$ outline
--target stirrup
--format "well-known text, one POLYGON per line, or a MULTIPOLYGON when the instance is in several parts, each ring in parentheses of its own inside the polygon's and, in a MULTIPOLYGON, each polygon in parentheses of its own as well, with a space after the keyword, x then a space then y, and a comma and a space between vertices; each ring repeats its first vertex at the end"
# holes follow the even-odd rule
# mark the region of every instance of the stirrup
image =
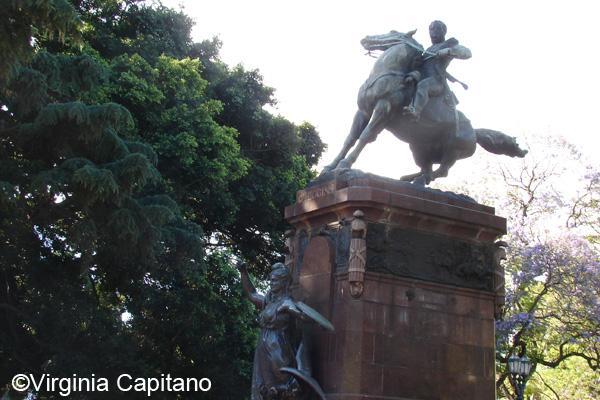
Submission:
POLYGON ((403 108, 404 111, 403 112, 404 115, 410 114, 415 120, 418 120, 420 115, 418 114, 420 114, 416 109, 414 106, 410 105, 403 108))

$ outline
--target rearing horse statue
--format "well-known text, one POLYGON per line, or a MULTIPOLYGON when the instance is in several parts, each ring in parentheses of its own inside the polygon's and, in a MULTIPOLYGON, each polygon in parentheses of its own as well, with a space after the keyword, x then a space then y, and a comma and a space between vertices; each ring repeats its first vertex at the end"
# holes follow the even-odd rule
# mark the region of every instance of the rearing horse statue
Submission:
POLYGON ((366 50, 385 50, 377 59, 367 80, 361 87, 358 94, 358 110, 355 115, 350 132, 341 151, 331 164, 324 168, 321 175, 338 168, 351 168, 366 145, 374 141, 379 133, 385 129, 391 132, 402 141, 409 143, 415 163, 422 169, 417 173, 404 176, 400 179, 424 186, 437 178, 447 176, 449 170, 457 160, 467 158, 473 155, 478 144, 491 153, 505 155, 512 157, 524 157, 528 152, 519 147, 515 139, 501 132, 485 129, 473 129, 470 122, 450 99, 452 95, 448 89, 442 96, 431 97, 418 120, 402 112, 403 108, 409 104, 415 90, 415 83, 419 78, 419 68, 422 58, 423 48, 413 37, 416 30, 406 33, 392 32, 382 35, 368 36, 360 42, 366 50), (433 164, 440 164, 437 169, 433 171, 433 164), (353 152, 347 154, 354 147, 353 152))

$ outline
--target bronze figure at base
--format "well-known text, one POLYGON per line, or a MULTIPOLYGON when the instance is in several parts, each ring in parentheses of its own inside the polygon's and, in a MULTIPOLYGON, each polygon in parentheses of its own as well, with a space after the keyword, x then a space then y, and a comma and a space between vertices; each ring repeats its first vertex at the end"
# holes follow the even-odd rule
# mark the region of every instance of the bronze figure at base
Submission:
POLYGON ((283 263, 273 264, 270 276, 270 290, 264 295, 257 292, 249 277, 245 264, 241 263, 237 266, 240 271, 243 290, 248 299, 261 310, 259 321, 260 331, 254 361, 251 394, 251 400, 291 400, 317 398, 326 399, 319 385, 311 376, 311 367, 305 338, 301 323, 314 322, 332 331, 333 327, 326 319, 304 303, 293 301, 289 288, 293 278, 283 263))

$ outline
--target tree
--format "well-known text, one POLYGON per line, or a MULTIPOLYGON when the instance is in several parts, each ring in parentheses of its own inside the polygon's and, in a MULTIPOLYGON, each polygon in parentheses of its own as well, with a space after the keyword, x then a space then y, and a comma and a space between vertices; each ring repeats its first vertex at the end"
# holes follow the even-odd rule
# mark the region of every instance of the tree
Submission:
MULTIPOLYGON (((218 59, 218 39, 194 44, 190 38, 191 20, 182 13, 162 7, 148 7, 137 1, 88 0, 68 2, 37 2, 45 7, 20 6, 1 16, 5 27, 16 21, 34 21, 21 35, 35 38, 24 42, 6 58, 8 75, 0 88, 0 269, 3 289, 0 295, 0 313, 5 330, 0 333, 1 382, 8 382, 18 372, 85 377, 92 374, 114 380, 122 372, 141 377, 171 376, 212 378, 213 388, 202 398, 241 398, 249 390, 255 332, 255 313, 237 288, 237 273, 229 266, 234 255, 248 260, 259 274, 274 257, 280 257, 285 226, 282 220, 283 207, 291 203, 294 195, 314 174, 311 169, 324 147, 312 125, 297 126, 262 110, 263 105, 274 102, 273 89, 264 87, 258 71, 245 71, 240 65, 232 70, 218 59), (79 24, 78 13, 86 29, 72 31, 79 24)), ((147 397, 145 393, 111 393, 111 397, 147 397)), ((40 397, 55 398, 57 393, 40 393, 40 397)), ((95 395, 72 393, 72 398, 95 395)))
POLYGON ((235 243, 249 260, 263 266, 262 270, 277 254, 281 254, 283 233, 288 227, 281 217, 283 208, 294 203, 296 191, 315 177, 314 172, 306 168, 306 165, 316 165, 325 146, 313 126, 306 122, 298 127, 280 116, 274 117, 262 108, 267 104, 274 105, 271 88, 262 87, 262 77, 255 71, 245 71, 242 66, 237 66, 233 70, 225 69, 220 72, 221 76, 215 79, 211 89, 224 105, 223 109, 215 118, 225 125, 235 127, 239 134, 239 141, 243 155, 249 163, 248 173, 239 180, 232 182, 227 191, 233 196, 236 206, 231 223, 223 222, 214 231, 222 244, 235 243), (259 236, 255 232, 271 232, 276 233, 259 236))
POLYGON ((32 38, 48 37, 53 38, 56 34, 63 42, 67 38, 75 43, 80 43, 80 30, 81 22, 74 8, 65 0, 44 0, 33 2, 22 0, 1 2, 0 7, 4 22, 0 26, 0 35, 3 39, 0 44, 0 81, 5 81, 17 73, 20 63, 26 63, 33 56, 35 49, 31 44, 32 38))
POLYGON ((589 369, 585 360, 573 357, 566 360, 558 367, 545 369, 540 373, 536 373, 536 379, 533 383, 540 387, 536 391, 539 393, 544 393, 544 397, 555 400, 566 399, 583 399, 588 400, 597 399, 600 395, 600 376, 589 369))
MULTIPOLYGON (((201 230, 183 219, 175 203, 165 196, 143 196, 141 190, 145 185, 160 181, 160 174, 156 168, 157 157, 149 146, 123 138, 121 132, 134 122, 128 110, 117 104, 85 104, 78 100, 91 98, 102 77, 102 66, 86 55, 75 56, 53 55, 39 49, 28 66, 15 67, 14 76, 2 88, 0 181, 2 189, 0 203, 2 249, 0 253, 3 282, 0 304, 6 329, 2 334, 2 379, 8 383, 16 371, 62 375, 99 373, 112 378, 117 368, 129 367, 140 374, 154 373, 150 362, 132 363, 141 353, 149 357, 158 355, 151 345, 138 343, 138 334, 149 330, 159 316, 155 313, 139 313, 129 327, 120 322, 124 310, 136 310, 152 298, 170 304, 165 286, 208 286, 204 277, 189 272, 203 266, 201 230), (169 264, 172 275, 164 269, 169 264)), ((195 295, 200 304, 205 294, 195 295)))
POLYGON ((274 89, 265 86, 258 70, 246 71, 241 65, 231 68, 219 60, 218 53, 221 44, 217 38, 193 44, 190 37, 192 23, 188 16, 161 6, 153 8, 132 1, 99 8, 100 0, 78 3, 85 22, 94 27, 84 33, 89 45, 109 63, 111 80, 106 99, 124 105, 133 115, 137 139, 152 145, 158 156, 158 167, 165 177, 161 190, 176 198, 187 219, 202 226, 206 241, 212 247, 232 252, 245 259, 256 274, 264 277, 269 264, 281 256, 283 248, 283 233, 288 228, 282 217, 284 207, 293 203, 296 191, 304 187, 315 175, 311 169, 318 161, 325 147, 314 127, 307 123, 297 126, 280 116, 272 115, 262 107, 275 104, 274 89))
MULTIPOLYGON (((579 394, 569 397, 569 393, 582 393, 582 389, 562 383, 562 390, 555 385, 556 370, 567 371, 571 366, 586 367, 590 382, 600 378, 600 250, 597 246, 598 196, 598 174, 594 167, 588 164, 575 147, 560 137, 532 139, 531 151, 525 159, 485 169, 499 171, 500 183, 491 183, 492 177, 486 177, 487 182, 477 186, 482 191, 472 190, 470 194, 481 202, 492 202, 500 214, 509 216, 508 258, 505 264, 506 274, 507 303, 504 316, 496 325, 499 393, 510 397, 511 390, 505 363, 510 354, 525 346, 528 356, 533 362, 532 377, 527 390, 551 398, 570 399, 581 398, 579 394)), ((586 396, 594 396, 595 389, 590 386, 586 396)))

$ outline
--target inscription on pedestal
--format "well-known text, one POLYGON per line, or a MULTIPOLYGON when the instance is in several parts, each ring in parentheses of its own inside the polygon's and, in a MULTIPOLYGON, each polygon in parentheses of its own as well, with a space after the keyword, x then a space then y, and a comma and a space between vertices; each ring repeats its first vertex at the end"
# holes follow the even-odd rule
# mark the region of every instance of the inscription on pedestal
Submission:
POLYGON ((297 202, 300 203, 309 200, 318 198, 334 193, 336 189, 335 183, 332 182, 324 186, 319 186, 299 191, 297 194, 297 202))

